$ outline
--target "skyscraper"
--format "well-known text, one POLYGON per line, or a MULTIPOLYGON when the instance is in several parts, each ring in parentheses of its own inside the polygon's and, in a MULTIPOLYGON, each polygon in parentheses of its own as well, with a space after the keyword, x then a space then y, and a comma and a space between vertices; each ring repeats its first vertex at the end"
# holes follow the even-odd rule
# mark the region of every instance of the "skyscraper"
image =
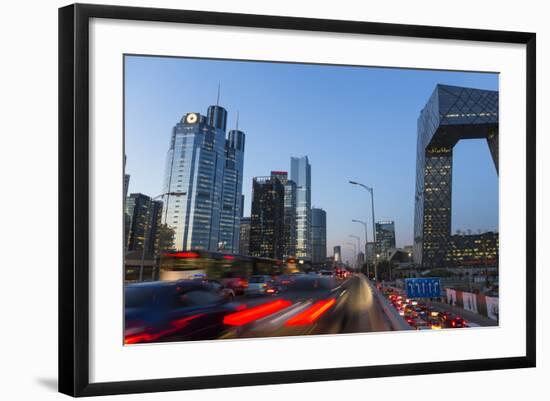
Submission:
POLYGON ((414 263, 432 267, 447 265, 446 256, 452 248, 451 238, 452 194, 452 173, 453 149, 457 142, 464 139, 485 138, 487 143, 498 175, 499 107, 499 92, 438 84, 420 114, 417 125, 417 151, 414 238, 414 263))
POLYGON ((335 263, 339 263, 343 261, 342 260, 341 246, 334 246, 333 251, 333 258, 335 263))
POLYGON ((284 255, 285 244, 284 233, 284 206, 285 190, 284 186, 276 176, 270 176, 268 177, 254 177, 253 182, 251 216, 250 241, 250 255, 253 256, 282 259, 284 255))
POLYGON ((234 253, 238 252, 239 248, 239 239, 240 233, 239 226, 242 213, 243 200, 242 195, 242 183, 244 156, 245 136, 244 132, 238 130, 238 121, 236 129, 229 131, 227 140, 225 146, 225 156, 226 156, 224 173, 222 197, 219 248, 234 253))
POLYGON ((164 201, 166 206, 162 218, 163 223, 174 230, 174 250, 194 249, 217 250, 221 248, 235 253, 238 247, 239 223, 242 212, 242 182, 244 139, 244 132, 236 130, 231 131, 227 140, 225 134, 227 118, 227 111, 219 105, 209 106, 206 116, 195 113, 187 113, 173 128, 166 163, 164 182, 164 201))
POLYGON ((326 237, 327 233, 326 226, 326 213, 323 209, 317 208, 311 208, 312 226, 312 261, 314 264, 323 263, 326 261, 326 237))
POLYGON ((251 221, 250 217, 243 217, 240 221, 240 225, 239 248, 239 255, 250 255, 250 235, 251 221))
POLYGON ((291 157, 291 180, 296 183, 296 202, 297 228, 296 233, 297 237, 296 244, 296 257, 300 259, 311 260, 312 253, 311 240, 311 168, 307 156, 301 157, 291 157))
POLYGON ((296 254, 296 185, 294 181, 288 179, 288 173, 285 171, 271 171, 271 177, 276 178, 284 185, 284 245, 283 258, 294 258, 296 254))
POLYGON ((126 208, 125 212, 129 217, 127 251, 142 251, 145 245, 145 253, 157 254, 159 237, 158 233, 163 205, 161 201, 152 201, 149 196, 139 193, 133 193, 128 196, 126 203, 126 208))
POLYGON ((376 253, 380 255, 386 255, 389 250, 396 247, 395 230, 395 226, 393 221, 382 221, 376 223, 376 253))

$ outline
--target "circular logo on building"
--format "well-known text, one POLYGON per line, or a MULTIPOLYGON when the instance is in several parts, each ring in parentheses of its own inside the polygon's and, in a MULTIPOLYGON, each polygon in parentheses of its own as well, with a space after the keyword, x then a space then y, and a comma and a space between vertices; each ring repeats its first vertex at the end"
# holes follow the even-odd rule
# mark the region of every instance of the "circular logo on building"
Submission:
POLYGON ((198 117, 197 114, 193 113, 191 113, 187 115, 186 120, 187 123, 192 124, 196 123, 198 121, 198 117))

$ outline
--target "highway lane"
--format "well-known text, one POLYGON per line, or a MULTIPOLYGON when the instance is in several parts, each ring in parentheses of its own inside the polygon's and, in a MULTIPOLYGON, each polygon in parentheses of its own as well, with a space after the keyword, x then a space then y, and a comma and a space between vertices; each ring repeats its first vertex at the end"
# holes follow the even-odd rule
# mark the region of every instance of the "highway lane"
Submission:
MULTIPOLYGON (((375 289, 369 284, 363 275, 357 275, 331 288, 309 288, 303 285, 295 289, 291 287, 289 291, 285 291, 248 310, 244 310, 235 314, 234 322, 229 321, 236 324, 222 334, 219 338, 243 338, 347 333, 391 331, 392 327, 382 311, 374 294, 375 289), (275 311, 264 316, 263 309, 270 308, 272 304, 275 311), (256 310, 259 318, 254 319, 256 310)), ((315 283, 315 278, 305 281, 315 283)))

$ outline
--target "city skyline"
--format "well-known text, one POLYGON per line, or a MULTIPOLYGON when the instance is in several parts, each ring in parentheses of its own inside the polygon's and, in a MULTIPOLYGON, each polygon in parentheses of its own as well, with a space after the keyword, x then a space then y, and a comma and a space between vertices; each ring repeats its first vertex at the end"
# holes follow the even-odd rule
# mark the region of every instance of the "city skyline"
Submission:
MULTIPOLYGON (((250 216, 252 177, 265 175, 266 170, 290 170, 289 158, 293 156, 307 156, 311 165, 311 204, 327 210, 327 250, 345 243, 349 234, 359 235, 364 242, 363 231, 350 221, 355 218, 370 221, 367 196, 348 185, 347 180, 352 179, 375 186, 377 207, 376 220, 395 220, 397 246, 411 245, 413 233, 416 131, 416 120, 423 105, 439 81, 459 85, 498 89, 498 74, 487 74, 371 68, 299 65, 162 58, 132 57, 126 59, 127 98, 126 109, 126 135, 127 173, 131 175, 129 193, 139 192, 152 196, 160 192, 164 166, 162 161, 159 174, 158 159, 165 159, 171 128, 188 112, 199 112, 216 103, 216 87, 222 82, 220 105, 231 112, 240 111, 243 130, 247 133, 247 151, 244 158, 243 193, 245 197, 244 216, 250 216), (396 90, 396 81, 409 81, 411 72, 422 75, 422 90, 412 81, 416 95, 406 101, 392 98, 392 103, 384 103, 384 92, 370 93, 371 88, 396 90), (344 93, 358 90, 351 85, 353 80, 364 81, 364 91, 350 97, 359 99, 359 95, 365 95, 365 103, 344 102, 347 109, 333 107, 344 93), (345 90, 331 91, 331 101, 314 98, 319 89, 313 84, 330 75, 327 89, 344 84, 345 90), (264 91, 263 102, 254 102, 254 88, 261 75, 273 77, 267 83, 274 96, 264 91), (181 94, 158 97, 166 92, 165 85, 175 85, 178 80, 186 82, 181 94), (374 110, 359 110, 361 105, 381 110, 393 106, 389 114, 386 110, 378 120, 370 115, 374 110), (390 117, 384 138, 377 138, 380 121, 390 117), (294 89, 290 87, 289 65, 301 80, 294 89), (405 210, 397 207, 394 200, 410 199, 410 207, 405 210), (244 81, 247 74, 249 84, 236 89, 234 83, 244 81), (306 103, 302 91, 306 89, 314 90, 306 103), (409 125, 405 133, 400 132, 403 117, 409 125), (381 77, 388 87, 371 84, 381 77), (235 75, 235 69, 243 70, 229 80, 227 69, 235 75), (139 165, 139 160, 149 160, 145 169, 139 165), (151 73, 151 69, 164 70, 165 74, 151 73), (149 75, 147 80, 140 79, 145 72, 149 75), (389 167, 383 158, 396 165, 389 167), (196 76, 188 82, 187 75, 196 76)), ((498 181, 485 143, 471 141, 456 146, 453 194, 453 230, 498 230, 498 181), (486 204, 472 209, 475 198, 487 195, 486 204), (479 173, 473 183, 470 169, 475 167, 479 173)), ((230 114, 227 119, 229 129, 237 125, 235 116, 230 114)), ((346 248, 344 259, 351 259, 346 248)))

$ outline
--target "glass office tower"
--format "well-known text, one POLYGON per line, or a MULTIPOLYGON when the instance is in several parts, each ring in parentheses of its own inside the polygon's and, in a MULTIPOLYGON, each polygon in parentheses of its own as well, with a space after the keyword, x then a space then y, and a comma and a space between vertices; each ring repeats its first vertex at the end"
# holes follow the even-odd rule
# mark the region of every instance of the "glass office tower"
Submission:
POLYGON ((277 177, 270 176, 268 177, 254 177, 253 184, 251 214, 250 243, 250 255, 260 257, 279 259, 283 258, 285 246, 284 233, 284 204, 285 190, 284 186, 277 177))
POLYGON ((239 248, 239 255, 250 255, 250 235, 251 221, 250 217, 243 217, 240 221, 240 225, 239 248))
POLYGON ((326 249, 326 237, 327 233, 326 224, 326 213, 323 209, 317 208, 311 208, 312 224, 312 263, 317 264, 325 263, 327 258, 326 249))
POLYGON ((153 201, 149 196, 139 193, 132 193, 127 198, 125 206, 125 213, 128 217, 128 225, 125 229, 127 233, 127 242, 126 247, 127 251, 142 251, 145 245, 145 252, 149 254, 154 254, 158 252, 159 238, 159 229, 163 205, 161 201, 153 201))
POLYGON ((296 257, 305 260, 311 260, 312 253, 311 242, 311 167, 307 156, 301 157, 291 157, 291 173, 290 177, 292 181, 296 183, 296 206, 297 226, 296 233, 297 237, 296 244, 296 257))
POLYGON ((296 241, 297 235, 296 228, 296 185, 294 181, 288 179, 288 173, 285 171, 271 171, 271 177, 276 178, 284 185, 284 245, 283 258, 294 258, 296 255, 296 241))
POLYGON ((242 186, 244 155, 245 134, 241 131, 237 129, 229 131, 225 147, 225 165, 223 182, 222 203, 220 227, 219 249, 227 252, 236 253, 239 251, 240 221, 242 214, 243 203, 242 194, 242 186))
POLYGON ((342 257, 341 246, 338 245, 333 247, 333 256, 334 262, 339 263, 343 262, 342 261, 342 257))
POLYGON ((207 116, 196 113, 187 113, 173 128, 166 163, 163 192, 165 208, 161 221, 174 230, 174 250, 197 249, 217 251, 221 245, 232 252, 238 245, 238 227, 241 214, 242 178, 244 143, 244 133, 234 134, 226 140, 225 133, 227 118, 227 112, 222 106, 209 106, 207 116))
POLYGON ((486 138, 498 175, 499 91, 484 90, 443 85, 437 85, 426 105, 421 112, 418 119, 417 138, 417 160, 415 206, 414 241, 413 255, 415 263, 428 267, 443 266, 451 244, 452 157, 454 144, 463 139, 486 138))
POLYGON ((396 248, 395 225, 393 221, 382 221, 376 223, 376 253, 383 257, 387 256, 389 250, 396 248))

